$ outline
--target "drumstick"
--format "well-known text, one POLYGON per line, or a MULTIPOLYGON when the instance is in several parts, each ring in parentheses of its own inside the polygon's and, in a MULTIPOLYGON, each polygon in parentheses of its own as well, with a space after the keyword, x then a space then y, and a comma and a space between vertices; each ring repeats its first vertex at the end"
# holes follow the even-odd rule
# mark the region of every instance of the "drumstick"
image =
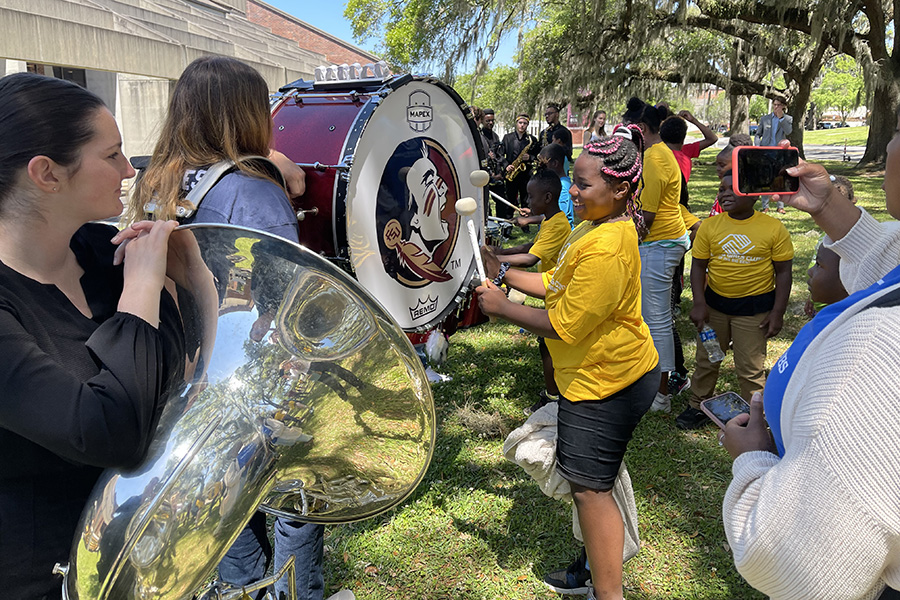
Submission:
POLYGON ((524 210, 521 208, 516 206, 499 195, 492 191, 489 191, 490 196, 494 198, 495 201, 499 201, 515 210, 517 212, 524 210))
POLYGON ((488 280, 486 276, 480 253, 480 249, 475 229, 474 223, 471 217, 477 210, 477 204, 474 198, 466 197, 457 201, 455 205, 455 210, 466 222, 466 227, 468 231, 470 241, 474 252, 476 264, 476 268, 481 282, 486 283, 488 280))
POLYGON ((514 223, 514 219, 506 219, 492 216, 488 216, 488 220, 490 221, 502 223, 512 224, 514 223))
MULTIPOLYGON (((470 181, 475 187, 482 188, 488 184, 490 180, 490 176, 488 172, 483 170, 475 170, 470 173, 470 181)), ((522 210, 494 192, 489 190, 489 193, 494 199, 508 206, 518 212, 522 210)))

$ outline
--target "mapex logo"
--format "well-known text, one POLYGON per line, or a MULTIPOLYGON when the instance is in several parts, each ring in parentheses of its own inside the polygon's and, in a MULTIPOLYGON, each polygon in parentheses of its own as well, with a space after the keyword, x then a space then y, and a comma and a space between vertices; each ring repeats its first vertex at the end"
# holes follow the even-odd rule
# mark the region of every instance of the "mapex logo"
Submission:
POLYGON ((409 99, 409 104, 407 108, 407 121, 412 130, 420 133, 427 131, 430 127, 433 120, 433 111, 429 94, 420 90, 410 92, 409 99))
POLYGON ((742 255, 747 253, 755 247, 748 236, 739 234, 730 234, 721 240, 721 246, 724 251, 729 254, 735 254, 742 255))
POLYGON ((420 299, 414 307, 409 307, 410 315, 412 320, 415 320, 434 312, 437 311, 438 299, 431 299, 430 295, 429 294, 424 301, 420 299))

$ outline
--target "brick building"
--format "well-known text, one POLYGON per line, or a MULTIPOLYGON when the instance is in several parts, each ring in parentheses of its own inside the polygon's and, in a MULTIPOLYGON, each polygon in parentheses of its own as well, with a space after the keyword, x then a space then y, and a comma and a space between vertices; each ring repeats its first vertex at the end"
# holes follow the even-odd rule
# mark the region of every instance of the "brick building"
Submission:
POLYGON ((270 29, 274 34, 297 42, 298 46, 302 49, 325 55, 328 61, 334 64, 372 63, 378 61, 378 57, 347 42, 318 29, 294 16, 280 10, 259 0, 247 0, 246 7, 246 16, 249 21, 270 29))

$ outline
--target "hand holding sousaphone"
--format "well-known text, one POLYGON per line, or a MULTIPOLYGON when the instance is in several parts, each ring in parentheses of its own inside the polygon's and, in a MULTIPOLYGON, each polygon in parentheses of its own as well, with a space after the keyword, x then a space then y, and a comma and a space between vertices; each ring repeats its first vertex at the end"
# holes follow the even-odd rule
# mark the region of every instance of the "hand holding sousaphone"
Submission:
POLYGON ((230 226, 204 225, 183 227, 172 235, 193 237, 183 248, 198 247, 202 260, 179 278, 190 287, 178 290, 192 377, 171 389, 146 460, 132 471, 108 471, 99 481, 84 512, 63 583, 63 597, 68 600, 132 599, 181 600, 196 595, 256 509, 320 524, 349 522, 380 514, 411 495, 427 469, 434 448, 435 418, 430 388, 420 360, 395 322, 355 281, 311 251, 261 232, 230 226))

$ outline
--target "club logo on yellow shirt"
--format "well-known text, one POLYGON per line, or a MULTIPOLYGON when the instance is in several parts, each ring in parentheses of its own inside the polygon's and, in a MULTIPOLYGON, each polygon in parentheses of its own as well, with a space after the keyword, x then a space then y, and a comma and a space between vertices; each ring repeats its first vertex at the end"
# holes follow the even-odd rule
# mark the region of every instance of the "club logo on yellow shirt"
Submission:
POLYGON ((729 234, 720 242, 723 251, 729 254, 745 255, 756 246, 754 245, 748 236, 740 234, 729 234))
POLYGON ((739 234, 727 234, 719 243, 721 254, 717 258, 724 261, 736 264, 750 264, 759 262, 764 257, 751 255, 750 253, 756 246, 751 239, 747 235, 739 234))

